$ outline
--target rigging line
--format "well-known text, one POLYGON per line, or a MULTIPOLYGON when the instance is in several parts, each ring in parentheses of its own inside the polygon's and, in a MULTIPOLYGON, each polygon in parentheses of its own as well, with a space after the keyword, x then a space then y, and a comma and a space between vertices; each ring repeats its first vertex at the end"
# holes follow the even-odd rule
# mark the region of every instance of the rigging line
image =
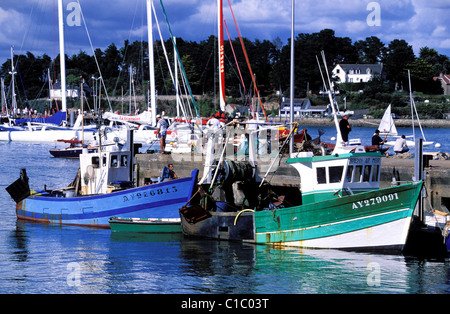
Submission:
MULTIPOLYGON (((131 34, 134 27, 137 14, 138 7, 139 1, 137 1, 135 6, 132 20, 130 29, 128 33, 128 45, 125 45, 124 48, 123 56, 120 64, 124 64, 127 57, 128 49, 131 45, 131 34)), ((121 79, 121 76, 124 70, 129 68, 127 67, 121 67, 121 69, 116 79, 116 80, 112 94, 114 97, 116 94, 117 86, 118 86, 121 79)))
POLYGON ((246 93, 246 89, 245 86, 240 69, 236 56, 232 42, 227 25, 227 24, 224 18, 224 24, 226 31, 230 44, 231 48, 238 71, 241 82, 244 89, 245 94, 246 93))
POLYGON ((29 103, 27 95, 25 89, 22 78, 21 73, 18 67, 14 70, 17 70, 17 72, 20 78, 20 80, 23 90, 26 102, 28 108, 32 108, 31 107, 29 103))
MULTIPOLYGON (((156 23, 157 29, 158 29, 158 33, 160 37, 161 43, 166 61, 169 71, 169 73, 173 83, 175 90, 176 86, 175 81, 171 66, 170 65, 168 56, 164 41, 162 36, 160 28, 159 23, 154 5, 152 3, 152 8, 156 23)), ((187 119, 185 111, 186 110, 182 107, 183 114, 184 114, 186 119, 187 119)))
POLYGON ((260 105, 263 111, 265 119, 267 120, 267 118, 266 113, 261 100, 260 97, 259 91, 256 85, 256 82, 254 76, 248 57, 239 29, 237 25, 237 22, 231 5, 230 0, 228 0, 229 5, 232 15, 238 34, 241 44, 244 55, 253 81, 254 87, 256 91, 260 105))
MULTIPOLYGON (((186 83, 186 78, 183 76, 181 76, 184 90, 184 94, 187 95, 188 93, 186 89, 187 81, 186 83)), ((193 117, 194 117, 194 115, 191 109, 191 106, 187 106, 187 107, 189 111, 190 116, 193 117)), ((179 90, 180 88, 180 92, 182 92, 181 87, 180 85, 179 90)), ((184 100, 181 101, 184 103, 184 100)), ((186 110, 185 108, 184 110, 186 110)), ((180 68, 181 70, 181 67, 180 68)), ((187 121, 187 118, 186 119, 187 121)))
MULTIPOLYGON (((95 62, 97 66, 99 72, 101 78, 102 76, 101 70, 98 62, 97 57, 94 50, 92 42, 87 26, 83 12, 79 0, 77 0, 77 2, 79 6, 81 16, 83 20, 83 25, 84 23, 85 28, 88 38, 93 54, 95 62)), ((109 98, 108 94, 103 78, 101 80, 101 81, 105 91, 106 97, 110 110, 113 111, 112 108, 109 98)))
MULTIPOLYGON (((183 74, 186 78, 186 83, 187 81, 186 73, 183 66, 181 62, 181 60, 176 43, 175 43, 173 38, 174 38, 167 15, 165 9, 164 4, 163 6, 162 0, 160 0, 160 2, 168 27, 171 37, 172 42, 174 46, 180 65, 183 74)), ((194 97, 193 96, 191 88, 189 84, 187 82, 187 86, 196 112, 196 115, 199 116, 199 112, 198 112, 194 97)))

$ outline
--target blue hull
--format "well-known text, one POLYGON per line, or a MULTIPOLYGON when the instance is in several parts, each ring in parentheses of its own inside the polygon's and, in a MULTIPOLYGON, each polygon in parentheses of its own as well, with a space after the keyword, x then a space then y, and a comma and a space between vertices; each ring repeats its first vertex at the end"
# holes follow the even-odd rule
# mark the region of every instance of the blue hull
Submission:
POLYGON ((115 216, 127 218, 179 218, 179 209, 189 201, 197 182, 198 169, 191 172, 191 177, 183 178, 164 182, 101 195, 69 197, 59 197, 32 195, 18 203, 16 209, 17 218, 21 219, 45 223, 77 225, 101 228, 110 228, 108 219, 115 216))

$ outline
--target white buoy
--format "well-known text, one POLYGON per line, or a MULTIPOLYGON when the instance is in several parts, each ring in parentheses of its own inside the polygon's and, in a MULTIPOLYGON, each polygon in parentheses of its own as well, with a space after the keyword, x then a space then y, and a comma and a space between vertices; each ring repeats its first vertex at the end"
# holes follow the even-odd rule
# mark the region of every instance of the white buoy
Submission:
POLYGON ((440 148, 441 146, 441 144, 440 143, 436 143, 435 146, 435 148, 440 148))

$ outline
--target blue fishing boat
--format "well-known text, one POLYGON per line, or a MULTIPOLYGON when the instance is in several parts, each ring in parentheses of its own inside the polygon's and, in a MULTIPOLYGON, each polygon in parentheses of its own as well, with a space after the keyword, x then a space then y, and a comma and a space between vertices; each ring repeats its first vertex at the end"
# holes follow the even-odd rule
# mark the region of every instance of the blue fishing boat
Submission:
MULTIPOLYGON (((26 170, 22 168, 20 178, 6 188, 8 192, 16 202, 16 214, 18 219, 46 223, 76 225, 103 228, 110 228, 108 219, 115 216, 119 216, 123 218, 148 218, 157 219, 180 218, 178 209, 188 202, 197 183, 198 169, 192 171, 191 176, 172 180, 156 178, 152 184, 136 187, 133 182, 132 149, 122 150, 117 146, 108 146, 108 150, 90 153, 85 150, 80 156, 80 168, 74 180, 68 187, 52 190, 30 191, 26 170)), ((129 147, 134 147, 130 143, 129 147)))

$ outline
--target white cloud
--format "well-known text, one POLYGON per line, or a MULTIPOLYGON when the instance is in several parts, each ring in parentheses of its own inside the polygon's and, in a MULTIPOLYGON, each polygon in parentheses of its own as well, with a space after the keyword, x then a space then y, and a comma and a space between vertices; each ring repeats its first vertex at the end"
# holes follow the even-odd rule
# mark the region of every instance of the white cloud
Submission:
MULTIPOLYGON (((318 32, 325 28, 334 29, 337 36, 350 37, 354 41, 377 35, 386 45, 394 39, 404 39, 413 46, 416 53, 422 46, 428 46, 450 56, 449 38, 450 28, 447 22, 450 15, 450 1, 431 0, 295 0, 295 34, 318 32), (381 13, 381 26, 368 27, 366 19, 370 12, 366 6, 371 2, 380 3, 381 13)), ((24 42, 23 51, 37 49, 42 50, 47 49, 49 55, 53 56, 53 6, 52 1, 34 0, 0 0, 0 62, 7 58, 7 53, 11 44, 19 46, 24 42), (28 20, 32 11, 33 21, 28 20)), ((146 40, 146 25, 145 0, 125 0, 103 1, 80 0, 94 46, 103 48, 113 42, 121 46, 124 40, 146 40)), ((285 44, 290 36, 291 18, 291 0, 230 0, 242 36, 252 39, 272 40, 278 36, 285 44)), ((213 0, 163 0, 168 18, 175 36, 194 41, 206 40, 210 35, 217 35, 216 7, 217 3, 213 0)), ((67 39, 68 53, 77 53, 87 40, 83 27, 67 30, 68 36, 74 36, 67 39)), ((232 37, 236 37, 237 33, 228 5, 228 0, 223 0, 225 17, 232 37)), ((159 1, 154 2, 164 36, 168 34, 159 1)), ((64 0, 65 4, 75 0, 64 0)))
POLYGON ((26 16, 12 9, 4 9, 0 7, 0 44, 4 44, 8 45, 17 44, 21 42, 23 36, 21 36, 25 31, 25 26, 26 16))

